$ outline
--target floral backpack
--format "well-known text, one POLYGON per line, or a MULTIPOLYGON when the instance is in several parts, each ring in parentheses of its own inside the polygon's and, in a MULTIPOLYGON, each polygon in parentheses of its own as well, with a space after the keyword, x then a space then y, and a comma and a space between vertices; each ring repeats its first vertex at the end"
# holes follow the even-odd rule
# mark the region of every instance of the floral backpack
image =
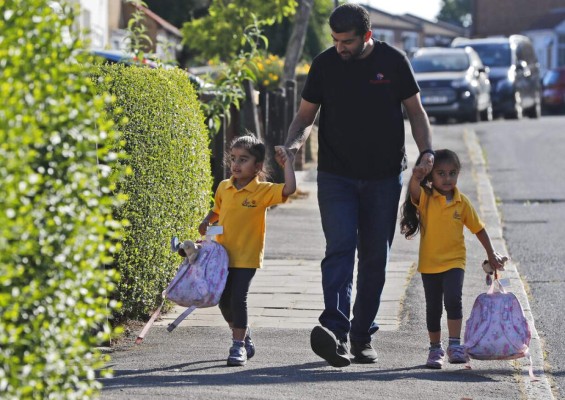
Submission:
POLYGON ((185 257, 179 267, 177 274, 168 286, 163 292, 163 301, 147 323, 136 340, 136 344, 140 344, 149 329, 159 315, 166 298, 179 305, 189 307, 166 329, 170 332, 176 328, 185 318, 197 308, 213 307, 218 304, 226 283, 228 272, 228 258, 227 253, 223 246, 208 237, 206 241, 200 242, 201 247, 192 262, 190 257, 185 257))
POLYGON ((530 360, 530 376, 533 376, 532 364, 529 349, 531 334, 529 326, 520 303, 514 294, 506 291, 495 274, 488 291, 479 295, 475 301, 469 318, 466 323, 464 338, 464 345, 466 357, 481 360, 510 360, 525 357, 530 360))

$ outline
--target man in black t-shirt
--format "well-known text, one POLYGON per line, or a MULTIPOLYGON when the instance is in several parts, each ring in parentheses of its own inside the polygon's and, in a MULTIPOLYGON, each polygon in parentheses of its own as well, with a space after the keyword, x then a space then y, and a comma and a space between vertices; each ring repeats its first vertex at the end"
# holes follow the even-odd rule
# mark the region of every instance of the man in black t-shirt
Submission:
POLYGON ((369 13, 357 4, 345 4, 335 9, 329 19, 334 45, 317 56, 313 61, 303 92, 299 109, 290 126, 285 146, 295 153, 306 141, 319 109, 320 115, 318 135, 318 198, 327 251, 321 265, 325 308, 319 319, 321 326, 316 326, 311 332, 311 345, 314 352, 333 366, 342 367, 350 364, 349 341, 353 358, 356 362, 369 363, 377 361, 377 355, 371 344, 372 335, 379 329, 375 321, 385 280, 385 271, 394 234, 402 182, 402 172, 406 167, 404 120, 401 105, 405 107, 411 126, 413 136, 421 153, 424 165, 433 160, 430 124, 420 101, 419 90, 408 61, 403 53, 383 42, 372 39, 369 13), (352 283, 356 249, 358 253, 357 293, 353 309, 353 317, 350 321, 352 283))

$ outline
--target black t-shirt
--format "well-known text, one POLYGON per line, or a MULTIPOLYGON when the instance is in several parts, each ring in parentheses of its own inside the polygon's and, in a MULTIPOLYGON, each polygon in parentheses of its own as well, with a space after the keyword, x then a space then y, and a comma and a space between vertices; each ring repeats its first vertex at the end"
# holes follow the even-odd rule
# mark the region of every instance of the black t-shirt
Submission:
POLYGON ((318 139, 319 143, 318 160, 318 170, 357 179, 379 179, 397 175, 406 168, 405 136, 401 102, 419 92, 419 88, 416 82, 409 62, 403 53, 384 42, 376 41, 372 51, 366 58, 347 61, 342 60, 334 47, 327 49, 314 59, 301 97, 309 102, 321 105, 318 139))

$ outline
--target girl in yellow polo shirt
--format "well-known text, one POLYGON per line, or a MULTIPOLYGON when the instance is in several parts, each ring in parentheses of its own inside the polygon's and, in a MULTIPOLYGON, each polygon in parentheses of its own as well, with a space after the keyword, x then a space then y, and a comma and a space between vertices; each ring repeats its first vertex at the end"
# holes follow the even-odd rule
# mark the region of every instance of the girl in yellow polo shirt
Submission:
POLYGON ((447 355, 449 363, 465 363, 466 359, 460 338, 462 322, 462 291, 466 258, 466 251, 464 237, 464 226, 474 233, 485 249, 491 266, 500 270, 508 259, 495 252, 485 226, 467 197, 458 190, 456 185, 461 166, 458 156, 452 151, 445 149, 435 151, 433 163, 421 164, 419 156, 409 183, 407 198, 402 208, 401 233, 409 239, 421 232, 418 269, 422 276, 426 302, 426 319, 430 342, 429 352, 426 366, 430 368, 442 368, 446 353, 442 347, 441 336, 441 317, 444 306, 446 311, 449 340, 447 355))
POLYGON ((251 339, 248 326, 247 297, 251 281, 257 269, 262 266, 266 227, 266 211, 268 207, 285 201, 296 189, 295 174, 293 164, 295 155, 278 145, 274 154, 278 163, 284 166, 285 184, 280 184, 265 182, 264 163, 266 150, 264 144, 251 134, 235 138, 232 142, 226 160, 231 172, 231 177, 221 182, 216 190, 214 206, 199 226, 200 234, 205 235, 209 224, 217 222, 223 227, 223 234, 217 236, 217 241, 225 247, 229 258, 229 269, 226 285, 218 306, 224 318, 232 330, 233 343, 230 349, 227 364, 231 366, 242 366, 255 354, 255 347, 251 339))

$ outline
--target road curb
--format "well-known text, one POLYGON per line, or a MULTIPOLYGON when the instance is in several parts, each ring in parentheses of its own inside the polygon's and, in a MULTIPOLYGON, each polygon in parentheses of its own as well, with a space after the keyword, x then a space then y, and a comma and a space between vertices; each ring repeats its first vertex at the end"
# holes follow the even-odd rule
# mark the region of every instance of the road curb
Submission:
MULTIPOLYGON (((505 278, 509 278, 511 290, 519 300, 522 305, 532 333, 530 348, 531 359, 535 374, 538 380, 534 382, 530 379, 528 362, 517 360, 515 365, 520 368, 519 382, 528 400, 554 400, 550 384, 544 370, 543 350, 541 340, 535 327, 535 323, 526 291, 515 263, 511 261, 505 268, 505 278)), ((493 189, 487 171, 482 149, 475 131, 471 129, 466 129, 464 135, 464 139, 472 164, 473 178, 476 184, 479 203, 480 213, 486 224, 495 248, 500 249, 505 254, 509 254, 503 235, 501 219, 499 214, 493 189)))

